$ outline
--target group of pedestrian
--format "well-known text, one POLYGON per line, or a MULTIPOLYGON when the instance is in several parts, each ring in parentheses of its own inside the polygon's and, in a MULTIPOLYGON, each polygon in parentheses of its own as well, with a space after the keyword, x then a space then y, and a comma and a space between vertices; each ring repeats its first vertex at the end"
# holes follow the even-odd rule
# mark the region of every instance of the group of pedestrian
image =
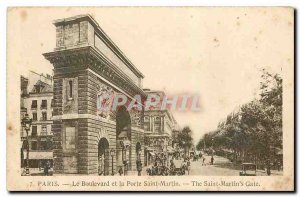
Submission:
MULTIPOLYGON (((124 168, 124 170, 122 166, 120 166, 118 172, 121 177, 123 175, 126 176, 128 171, 129 165, 129 161, 127 160, 125 161, 123 161, 124 168)), ((136 167, 138 174, 138 176, 141 176, 142 168, 142 162, 139 158, 137 161, 136 159, 136 167)))
POLYGON ((43 169, 44 176, 49 176, 50 175, 49 170, 51 169, 51 165, 49 161, 47 161, 39 163, 39 170, 41 171, 43 169))
POLYGON ((129 165, 129 161, 128 160, 124 160, 123 162, 124 168, 124 171, 122 166, 120 166, 118 172, 120 176, 124 175, 125 177, 127 174, 129 165))
POLYGON ((146 173, 147 171, 147 175, 152 176, 165 176, 169 175, 170 172, 168 167, 166 166, 151 166, 151 168, 147 168, 146 173))
MULTIPOLYGON (((206 166, 206 162, 205 161, 206 159, 203 155, 202 158, 203 156, 202 161, 202 166, 206 166)), ((210 161, 210 165, 213 165, 214 163, 214 158, 212 154, 210 161)))

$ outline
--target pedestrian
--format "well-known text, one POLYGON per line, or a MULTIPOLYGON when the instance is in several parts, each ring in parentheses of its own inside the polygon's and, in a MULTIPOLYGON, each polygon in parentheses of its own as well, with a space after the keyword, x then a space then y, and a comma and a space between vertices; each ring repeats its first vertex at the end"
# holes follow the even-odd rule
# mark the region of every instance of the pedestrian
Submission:
POLYGON ((39 171, 41 171, 42 165, 42 161, 39 161, 38 165, 39 169, 39 171))
POLYGON ((102 175, 104 170, 103 171, 103 166, 102 159, 103 161, 102 156, 102 154, 99 158, 98 156, 98 175, 102 175))
POLYGON ((189 176, 190 169, 190 165, 187 165, 187 168, 188 174, 189 176))
POLYGON ((146 169, 147 175, 151 176, 151 169, 149 168, 146 169))
POLYGON ((123 172, 123 168, 121 166, 118 171, 119 175, 122 176, 123 172))
POLYGON ((44 175, 47 176, 49 175, 49 169, 50 165, 49 167, 49 161, 47 161, 46 163, 45 161, 44 168, 44 175))
POLYGON ((213 165, 214 161, 214 157, 212 155, 211 160, 211 165, 213 165))
POLYGON ((142 166, 142 164, 140 160, 137 160, 136 164, 137 164, 138 177, 139 176, 141 176, 142 166))
POLYGON ((157 175, 155 173, 155 169, 153 165, 152 167, 151 170, 151 176, 157 175))
POLYGON ((270 176, 271 174, 271 168, 270 161, 268 158, 267 163, 267 175, 270 176))
POLYGON ((124 176, 126 176, 128 172, 129 162, 130 161, 126 160, 124 162, 124 176))
POLYGON ((184 163, 181 165, 182 175, 185 175, 185 170, 187 170, 185 163, 184 163))
POLYGON ((190 166, 191 164, 190 160, 187 161, 187 166, 190 166))
POLYGON ((202 166, 205 166, 205 157, 203 157, 202 162, 202 166))

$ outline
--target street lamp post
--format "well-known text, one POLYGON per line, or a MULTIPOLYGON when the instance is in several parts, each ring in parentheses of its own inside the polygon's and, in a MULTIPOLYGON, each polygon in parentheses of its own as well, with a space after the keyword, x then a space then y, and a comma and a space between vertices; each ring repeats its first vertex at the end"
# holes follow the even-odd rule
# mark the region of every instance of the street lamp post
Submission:
POLYGON ((123 158, 127 156, 124 156, 124 143, 125 142, 121 141, 120 142, 122 149, 122 162, 124 166, 124 177, 125 175, 125 161, 124 163, 125 159, 123 158))
POLYGON ((138 176, 141 176, 142 165, 141 158, 141 152, 142 152, 140 148, 137 152, 137 154, 136 167, 138 174, 138 176))
POLYGON ((27 137, 26 136, 27 144, 27 150, 26 165, 26 175, 29 175, 29 134, 28 134, 32 123, 32 119, 28 117, 30 116, 26 113, 24 118, 22 119, 21 124, 24 129, 25 129, 27 137))
POLYGON ((113 149, 111 149, 110 154, 112 158, 112 176, 114 176, 114 172, 113 165, 114 165, 113 161, 115 154, 115 150, 113 149))
POLYGON ((212 140, 212 153, 211 153, 213 157, 214 151, 214 138, 212 138, 211 142, 212 140))
POLYGON ((124 151, 123 165, 124 163, 124 176, 126 175, 127 171, 126 166, 127 168, 128 163, 127 165, 126 155, 126 151, 127 149, 130 145, 130 141, 126 138, 124 140, 120 141, 120 143, 122 147, 122 154, 124 151))

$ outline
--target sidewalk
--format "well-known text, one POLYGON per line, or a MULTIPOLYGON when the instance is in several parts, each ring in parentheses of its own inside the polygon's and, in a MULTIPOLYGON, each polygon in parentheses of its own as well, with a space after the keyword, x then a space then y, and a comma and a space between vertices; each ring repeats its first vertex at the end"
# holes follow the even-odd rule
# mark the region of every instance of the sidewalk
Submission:
MULTIPOLYGON (((283 175, 283 171, 271 170, 271 175, 269 176, 282 176, 283 175)), ((266 171, 262 170, 257 170, 257 176, 268 176, 266 171)))
MULTIPOLYGON (((138 172, 136 170, 132 170, 127 172, 127 176, 138 176, 138 172)), ((146 166, 144 166, 141 173, 141 176, 147 176, 147 174, 146 169, 150 167, 146 166)))
MULTIPOLYGON (((29 168, 29 175, 32 176, 45 176, 44 173, 43 167, 41 170, 38 168, 29 168)), ((49 169, 49 173, 48 171, 49 175, 47 176, 52 176, 53 174, 53 168, 49 169)), ((23 174, 24 169, 23 168, 21 169, 22 175, 23 176, 25 176, 25 173, 23 174)))

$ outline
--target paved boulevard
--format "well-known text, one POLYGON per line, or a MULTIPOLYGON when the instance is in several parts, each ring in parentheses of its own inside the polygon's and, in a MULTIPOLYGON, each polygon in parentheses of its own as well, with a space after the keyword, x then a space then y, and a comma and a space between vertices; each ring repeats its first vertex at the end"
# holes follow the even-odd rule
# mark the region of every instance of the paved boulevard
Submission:
POLYGON ((222 157, 216 156, 214 156, 214 165, 209 165, 211 158, 212 157, 205 155, 205 163, 206 164, 202 165, 202 158, 195 162, 191 162, 191 168, 190 175, 194 175, 213 176, 238 176, 240 171, 240 167, 233 164, 227 159, 222 157))
MULTIPOLYGON (((192 161, 191 164, 191 169, 189 175, 191 176, 195 175, 199 176, 239 176, 239 172, 241 171, 241 165, 237 165, 232 163, 227 159, 223 157, 218 156, 214 156, 214 165, 210 165, 209 163, 210 163, 211 156, 205 155, 205 163, 206 164, 202 165, 202 158, 197 161, 192 161)), ((257 176, 266 176, 266 173, 262 170, 257 170, 257 176)), ((282 175, 282 172, 274 171, 272 171, 272 175, 274 176, 282 175)), ((142 176, 146 176, 146 168, 143 168, 142 175, 142 176)), ((128 176, 129 175, 133 175, 137 173, 135 172, 129 172, 128 176)), ((188 175, 187 172, 186 170, 186 175, 188 175)))
MULTIPOLYGON (((211 156, 204 155, 205 159, 206 157, 205 161, 206 165, 202 165, 202 158, 195 162, 191 162, 191 168, 190 175, 214 176, 239 176, 239 172, 241 171, 241 165, 237 165, 232 163, 227 159, 223 157, 215 156, 214 157, 214 165, 210 165, 209 162, 210 162, 211 156)), ((257 170, 257 176, 266 176, 266 172, 262 170, 257 170)), ((282 172, 274 171, 272 170, 271 174, 274 176, 282 175, 282 172)))
MULTIPOLYGON (((211 156, 205 155, 205 165, 202 165, 202 158, 197 161, 192 161, 191 164, 191 169, 189 175, 191 176, 195 175, 200 176, 239 176, 239 173, 241 169, 241 165, 236 165, 232 163, 227 159, 223 157, 215 156, 214 157, 214 165, 210 165, 209 163, 210 163, 211 156)), ((38 169, 31 169, 31 175, 43 176, 43 171, 39 171, 38 169)), ((257 170, 257 176, 266 176, 265 172, 261 170, 257 170)), ((275 176, 282 175, 282 171, 280 172, 276 171, 272 171, 271 175, 275 176)), ((129 176, 132 175, 136 176, 138 172, 134 171, 127 172, 129 176)), ((142 176, 147 176, 146 169, 146 167, 144 167, 142 172, 142 176)), ((50 170, 50 175, 52 175, 52 173, 50 170)), ((188 175, 186 170, 186 175, 184 176, 188 175)))

